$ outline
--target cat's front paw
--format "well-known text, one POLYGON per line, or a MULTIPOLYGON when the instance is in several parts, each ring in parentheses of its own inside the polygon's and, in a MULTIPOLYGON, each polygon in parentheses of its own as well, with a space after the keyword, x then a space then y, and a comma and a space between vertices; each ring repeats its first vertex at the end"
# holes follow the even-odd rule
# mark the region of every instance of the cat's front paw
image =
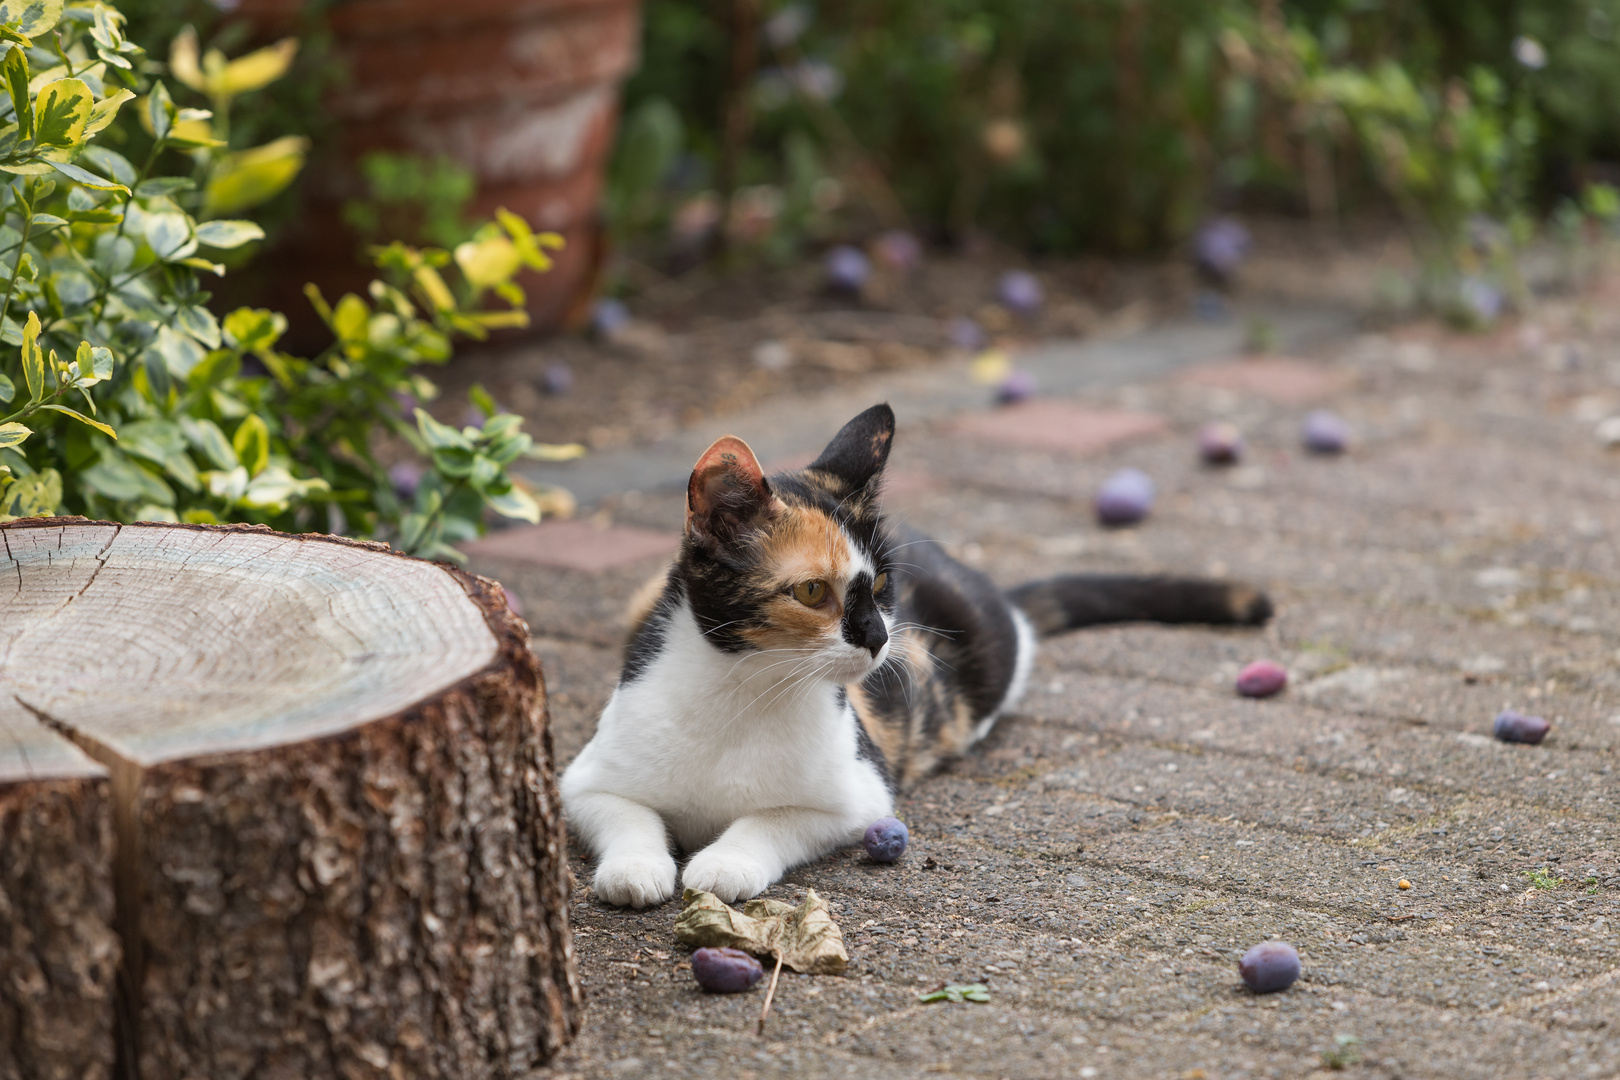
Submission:
POLYGON ((628 856, 610 857, 600 863, 593 879, 593 893, 608 904, 641 908, 662 903, 674 895, 676 880, 676 867, 672 858, 666 854, 661 857, 628 856))
POLYGON ((775 876, 769 869, 755 858, 736 851, 717 851, 712 848, 696 853, 688 863, 682 876, 682 883, 687 888, 710 892, 723 901, 729 903, 754 897, 773 883, 775 876))

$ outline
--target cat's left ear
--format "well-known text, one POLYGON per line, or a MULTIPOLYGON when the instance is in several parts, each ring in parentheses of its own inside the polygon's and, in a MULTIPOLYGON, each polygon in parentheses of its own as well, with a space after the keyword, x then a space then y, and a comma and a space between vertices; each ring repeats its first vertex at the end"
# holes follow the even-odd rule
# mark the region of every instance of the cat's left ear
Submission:
POLYGON ((699 538, 723 544, 731 542, 750 532, 760 518, 769 512, 773 497, 755 453, 740 439, 728 434, 715 441, 698 460, 689 478, 686 530, 699 538))
POLYGON ((816 461, 809 468, 829 474, 845 483, 853 491, 863 490, 882 473, 889 456, 895 429, 895 417, 892 409, 886 402, 869 408, 847 423, 830 442, 816 461))

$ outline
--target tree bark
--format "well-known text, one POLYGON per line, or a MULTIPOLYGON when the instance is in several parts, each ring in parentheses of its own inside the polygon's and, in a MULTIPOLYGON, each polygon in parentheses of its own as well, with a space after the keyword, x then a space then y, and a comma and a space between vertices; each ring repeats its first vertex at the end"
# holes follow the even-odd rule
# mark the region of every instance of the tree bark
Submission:
MULTIPOLYGON (((0 1035, 58 1071, 0 1060, 0 1077, 114 1076, 121 1079, 512 1078, 549 1059, 575 1030, 580 999, 566 917, 569 882, 540 670, 498 584, 369 544, 248 527, 109 524, 58 518, 0 525, 0 701, 0 722, 51 744, 84 775, 31 779, 0 754, 0 906, 0 961, 18 951, 34 912, 17 908, 12 835, 50 834, 18 849, 36 877, 78 866, 83 925, 116 926, 111 944, 85 928, 69 953, 121 957, 117 1036, 56 1047, 24 1030, 9 980, 0 990, 0 1035)), ((114 1031, 112 994, 84 1031, 114 1031)), ((76 959, 89 984, 101 969, 76 959)))

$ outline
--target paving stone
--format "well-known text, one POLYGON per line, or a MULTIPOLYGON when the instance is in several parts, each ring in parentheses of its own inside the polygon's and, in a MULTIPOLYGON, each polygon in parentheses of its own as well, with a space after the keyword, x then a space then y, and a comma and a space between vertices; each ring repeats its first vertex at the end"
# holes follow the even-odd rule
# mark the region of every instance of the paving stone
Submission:
MULTIPOLYGON (((1236 361, 1201 377, 1087 388, 1072 399, 984 413, 967 425, 902 426, 892 466, 894 512, 1006 584, 1072 571, 1149 570, 1229 575, 1264 583, 1280 610, 1264 631, 1136 626, 1101 628, 1045 641, 1025 703, 965 760, 899 799, 913 844, 900 863, 880 867, 855 848, 793 871, 766 894, 791 901, 810 886, 830 899, 851 948, 845 979, 786 978, 764 1040, 753 1035, 760 997, 698 994, 673 936, 674 905, 643 913, 606 909, 588 898, 589 860, 575 852, 577 948, 591 1000, 584 1033, 545 1075, 910 1076, 944 1072, 991 1077, 1323 1077, 1336 1035, 1356 1036, 1363 1062, 1347 1075, 1481 1079, 1610 1076, 1620 1058, 1620 782, 1620 547, 1620 474, 1592 436, 1593 418, 1620 410, 1605 359, 1567 372, 1485 342, 1432 335, 1421 342, 1371 337, 1281 370, 1236 361), (1090 497, 1106 474, 1127 464, 1149 471, 1161 490, 1154 514, 1141 528, 1105 531, 1092 521, 1090 497), (1274 934, 1300 947, 1306 973, 1289 993, 1256 998, 1236 980, 1235 956, 1274 934), (1355 427, 1355 451, 1328 461, 1298 450, 1299 418, 1319 393, 1355 427), (1216 417, 1241 423, 1251 454, 1234 470, 1202 467, 1193 452, 1197 426, 1216 417), (1489 737, 1490 717, 1507 702, 1560 720, 1543 746, 1506 746, 1489 737), (1237 667, 1260 655, 1286 663, 1293 683, 1281 698, 1255 703, 1231 692, 1237 667), (944 980, 989 984, 990 1006, 921 1006, 916 991, 944 980), (1147 417, 1097 433, 1075 417, 1147 417)), ((624 603, 653 567, 652 559, 595 573, 479 555, 474 568, 499 574, 524 600, 547 676, 560 761, 587 740, 618 669, 624 603)), ((607 497, 597 509, 617 525, 673 534, 684 512, 679 490, 607 497)))
POLYGON ((1224 363, 1197 366, 1179 377, 1190 384, 1259 395, 1282 404, 1298 404, 1326 397, 1344 388, 1348 380, 1344 374, 1319 364, 1280 357, 1243 357, 1224 363))
POLYGON ((596 573, 642 562, 654 557, 671 555, 679 546, 679 535, 625 526, 600 526, 589 520, 556 520, 498 530, 481 539, 462 544, 461 549, 472 558, 524 563, 596 573))
POLYGON ((954 433, 995 445, 1036 448, 1076 455, 1093 454, 1120 443, 1160 434, 1168 428, 1165 418, 1153 414, 1116 410, 1095 409, 1060 401, 1041 400, 1003 407, 992 411, 968 413, 952 421, 949 426, 954 433))

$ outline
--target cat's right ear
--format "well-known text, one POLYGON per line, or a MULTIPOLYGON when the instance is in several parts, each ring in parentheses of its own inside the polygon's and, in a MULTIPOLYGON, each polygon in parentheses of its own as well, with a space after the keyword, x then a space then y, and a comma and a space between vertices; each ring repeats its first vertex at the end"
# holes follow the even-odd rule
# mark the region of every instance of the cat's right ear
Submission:
POLYGON ((715 441, 698 460, 689 479, 686 524, 687 532, 700 539, 722 544, 730 543, 748 534, 768 511, 772 501, 772 494, 756 456, 746 443, 728 434, 715 441))

